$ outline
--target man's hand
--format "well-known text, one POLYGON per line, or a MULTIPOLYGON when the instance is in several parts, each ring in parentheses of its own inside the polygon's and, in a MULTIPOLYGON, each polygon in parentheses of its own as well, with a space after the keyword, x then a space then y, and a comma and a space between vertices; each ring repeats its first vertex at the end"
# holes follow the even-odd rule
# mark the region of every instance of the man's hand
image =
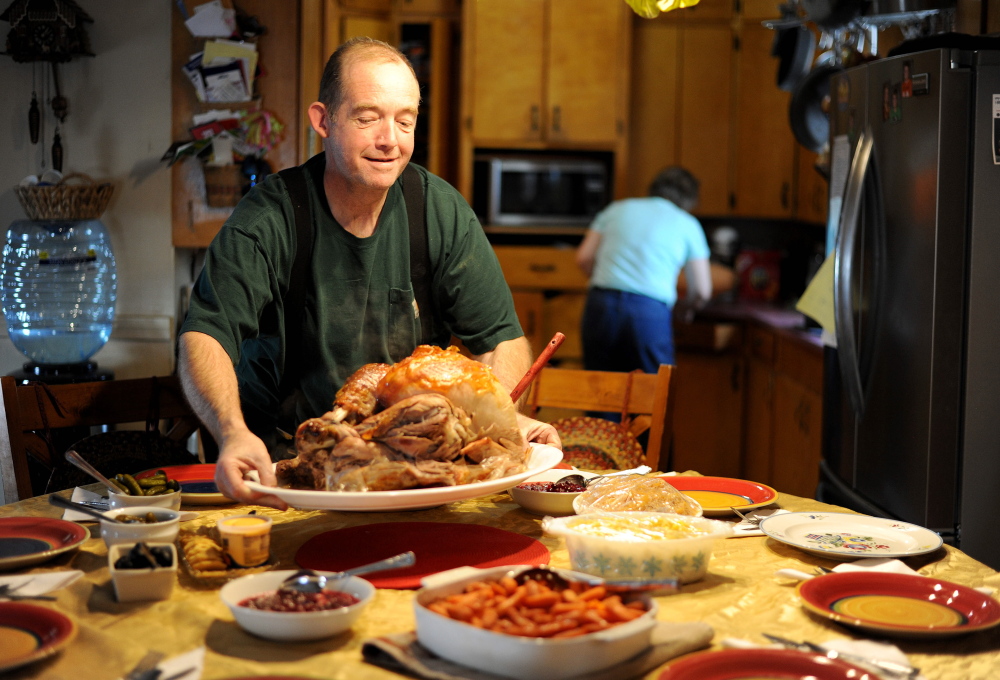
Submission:
POLYGON ((262 440, 248 431, 244 431, 228 437, 221 448, 216 468, 215 481, 220 491, 228 497, 240 502, 262 505, 284 510, 288 508, 287 504, 276 496, 253 491, 244 484, 244 475, 251 471, 257 471, 260 483, 267 486, 276 486, 277 482, 272 466, 271 458, 262 440))
POLYGON ((517 417, 518 426, 526 441, 531 442, 548 445, 561 449, 562 445, 561 440, 556 430, 550 424, 532 419, 518 412, 517 417))

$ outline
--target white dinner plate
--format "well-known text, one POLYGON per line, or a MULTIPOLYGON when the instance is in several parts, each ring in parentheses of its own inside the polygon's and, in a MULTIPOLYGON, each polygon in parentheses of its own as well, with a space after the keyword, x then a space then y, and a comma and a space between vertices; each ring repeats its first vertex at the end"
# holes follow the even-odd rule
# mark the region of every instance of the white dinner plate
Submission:
POLYGON ((845 559, 871 557, 899 558, 929 553, 941 547, 943 540, 937 533, 923 527, 905 522, 849 513, 825 513, 792 512, 769 516, 761 521, 759 527, 764 534, 774 539, 813 554, 832 559, 845 559))
POLYGON ((247 481, 247 486, 255 491, 272 494, 284 500, 289 506, 300 509, 323 509, 347 511, 376 511, 421 509, 439 506, 447 503, 480 497, 505 490, 558 464, 562 459, 562 451, 550 446, 531 443, 528 458, 528 468, 520 473, 497 479, 463 485, 390 491, 344 492, 279 488, 266 486, 254 481, 247 481))

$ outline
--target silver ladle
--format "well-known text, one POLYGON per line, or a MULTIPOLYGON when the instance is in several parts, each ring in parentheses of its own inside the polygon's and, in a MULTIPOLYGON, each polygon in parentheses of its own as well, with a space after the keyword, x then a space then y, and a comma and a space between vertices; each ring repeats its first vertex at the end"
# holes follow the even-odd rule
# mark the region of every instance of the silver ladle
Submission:
POLYGON ((284 581, 281 586, 281 590, 292 590, 305 593, 319 593, 331 582, 335 582, 351 576, 412 566, 415 562, 415 555, 411 550, 404 553, 382 560, 328 575, 322 575, 308 569, 301 569, 284 581))

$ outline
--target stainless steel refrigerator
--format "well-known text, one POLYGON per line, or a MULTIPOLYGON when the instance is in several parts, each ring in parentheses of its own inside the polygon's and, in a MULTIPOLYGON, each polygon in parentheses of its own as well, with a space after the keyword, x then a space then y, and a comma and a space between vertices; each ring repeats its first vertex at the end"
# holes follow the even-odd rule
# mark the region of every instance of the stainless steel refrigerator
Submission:
POLYGON ((837 347, 826 351, 824 419, 824 456, 817 498, 870 514, 912 522, 939 532, 947 541, 994 568, 1000 569, 1000 216, 1000 52, 936 49, 878 60, 845 71, 831 79, 830 125, 835 167, 843 160, 847 181, 831 184, 831 220, 829 245, 835 250, 834 299, 837 347))

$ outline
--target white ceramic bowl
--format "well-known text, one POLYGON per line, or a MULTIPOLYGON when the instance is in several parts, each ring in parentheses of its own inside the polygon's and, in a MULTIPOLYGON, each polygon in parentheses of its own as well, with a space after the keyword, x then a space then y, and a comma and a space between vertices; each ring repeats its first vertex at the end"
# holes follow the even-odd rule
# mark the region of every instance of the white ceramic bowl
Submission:
POLYGON ((151 512, 161 521, 154 523, 122 523, 100 520, 101 535, 108 547, 120 544, 134 544, 138 542, 160 542, 167 543, 172 542, 176 539, 179 529, 179 519, 181 515, 179 511, 161 507, 149 506, 138 506, 109 510, 105 514, 114 518, 120 515, 144 515, 151 512))
MULTIPOLYGON (((536 491, 515 487, 509 488, 508 492, 512 499, 529 512, 540 515, 561 516, 574 514, 573 502, 580 492, 558 492, 536 491)), ((521 483, 542 482, 553 482, 572 474, 579 474, 585 478, 598 476, 594 473, 562 469, 551 469, 527 479, 521 483)))
POLYGON ((153 507, 162 507, 177 510, 181 507, 181 491, 175 491, 170 493, 154 496, 136 496, 109 492, 109 505, 111 509, 152 506, 153 507))
POLYGON ((604 630, 575 637, 558 639, 522 637, 493 632, 433 612, 426 605, 440 598, 461 592, 468 583, 484 580, 495 580, 512 571, 517 572, 529 568, 504 566, 486 569, 463 567, 426 577, 414 600, 417 638, 422 645, 439 656, 469 667, 520 680, 557 680, 607 668, 634 656, 649 647, 657 610, 656 602, 651 600, 650 609, 640 618, 604 630))
POLYGON ((173 543, 146 542, 149 547, 166 547, 171 553, 172 561, 170 567, 163 567, 136 569, 119 569, 115 567, 115 562, 130 551, 134 544, 119 544, 111 546, 108 553, 110 571, 118 602, 153 600, 161 600, 169 598, 175 582, 178 565, 176 549, 173 543))
MULTIPOLYGON (((330 637, 350 628, 373 599, 376 591, 371 583, 361 578, 352 576, 338 583, 334 589, 354 595, 361 601, 353 605, 336 609, 312 612, 274 612, 243 607, 238 604, 249 597, 277 590, 285 579, 294 574, 294 570, 281 570, 249 575, 231 581, 221 588, 220 597, 230 610, 238 624, 246 631, 263 638, 285 641, 308 641, 330 637)), ((331 574, 320 570, 319 574, 331 574)))
POLYGON ((728 523, 705 518, 654 512, 624 512, 612 513, 599 512, 570 517, 547 518, 542 522, 545 533, 564 537, 566 541, 572 569, 614 580, 677 578, 682 584, 697 581, 705 576, 715 541, 732 535, 733 529, 728 523), (669 527, 673 522, 705 532, 695 536, 676 538, 652 538, 644 539, 626 531, 647 528, 652 536, 669 527), (592 521, 602 525, 619 525, 619 530, 608 536, 597 536, 586 532, 581 528, 592 521))

